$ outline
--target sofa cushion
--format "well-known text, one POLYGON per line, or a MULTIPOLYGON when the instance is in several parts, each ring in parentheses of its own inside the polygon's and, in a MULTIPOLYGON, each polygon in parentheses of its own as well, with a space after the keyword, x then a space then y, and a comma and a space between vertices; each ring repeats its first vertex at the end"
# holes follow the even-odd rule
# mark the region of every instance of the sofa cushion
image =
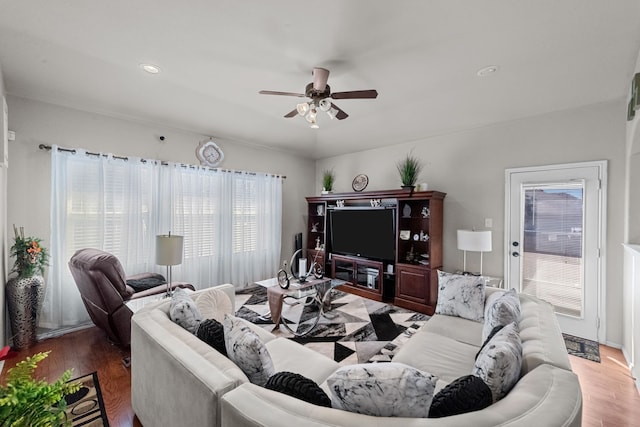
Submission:
POLYGON ((275 371, 287 371, 300 374, 314 381, 319 384, 323 383, 335 370, 339 368, 339 364, 332 359, 318 352, 304 346, 288 338, 280 337, 266 343, 267 348, 272 357, 275 371))
POLYGON ((219 322, 222 323, 226 314, 232 314, 232 304, 228 295, 223 290, 212 288, 206 292, 202 293, 195 298, 195 303, 202 316, 203 319, 214 319, 219 322))
POLYGON ((331 401, 325 391, 320 388, 316 382, 299 374, 285 371, 283 372, 277 372, 268 379, 265 385, 265 388, 283 393, 288 395, 316 405, 327 407, 331 407, 331 401))
POLYGON ((461 376, 469 374, 474 367, 475 355, 479 347, 460 342, 450 337, 426 331, 419 331, 412 336, 402 347, 394 357, 393 361, 406 364, 439 377, 442 381, 449 383, 461 376))
POLYGON ((434 397, 432 401, 429 413, 429 418, 437 418, 466 413, 483 409, 487 407, 493 403, 491 390, 482 379, 474 375, 466 375, 455 380, 437 393, 434 397))
POLYGON ((528 295, 520 293, 520 299, 522 314, 519 325, 519 332, 523 347, 522 376, 541 365, 548 364, 570 371, 571 367, 568 354, 564 343, 559 324, 552 305, 528 295))
POLYGON ((483 320, 484 313, 485 291, 485 280, 482 276, 464 275, 448 273, 438 270, 438 298, 434 313, 460 317, 479 322, 483 320))
POLYGON ((332 407, 367 415, 389 417, 402 417, 423 418, 428 416, 437 377, 404 364, 392 362, 375 364, 361 364, 345 366, 339 369, 327 379, 331 397, 332 407))
POLYGON ((492 330, 497 326, 504 326, 512 322, 519 323, 521 316, 521 312, 520 301, 515 289, 499 294, 497 293, 492 294, 487 300, 487 304, 485 310, 485 318, 482 339, 486 340, 492 330))
POLYGON ((202 317, 194 302, 185 290, 181 288, 173 290, 169 311, 169 314, 172 321, 173 321, 195 335, 197 328, 201 321, 202 317))
POLYGON ((499 400, 506 395, 517 382, 520 376, 522 356, 522 346, 516 323, 510 323, 499 331, 480 352, 475 364, 472 374, 478 376, 488 385, 491 390, 494 402, 499 400))
POLYGON ((480 347, 482 343, 482 333, 483 323, 481 323, 458 317, 438 314, 432 316, 419 330, 430 332, 451 338, 457 341, 475 346, 480 347))
POLYGON ((214 319, 205 319, 200 324, 196 332, 197 337, 208 344, 219 352, 225 356, 227 356, 226 346, 224 336, 224 328, 221 323, 214 319))
POLYGON ((234 316, 226 315, 223 324, 224 328, 225 344, 228 356, 247 376, 252 383, 263 386, 271 375, 275 374, 275 371, 271 357, 267 349, 258 336, 239 319, 234 316))

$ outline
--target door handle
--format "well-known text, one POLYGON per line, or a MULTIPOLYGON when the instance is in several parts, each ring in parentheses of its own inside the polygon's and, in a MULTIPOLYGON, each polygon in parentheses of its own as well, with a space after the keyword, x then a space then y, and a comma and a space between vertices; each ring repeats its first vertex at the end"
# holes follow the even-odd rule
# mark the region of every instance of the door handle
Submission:
POLYGON ((515 251, 513 253, 512 251, 512 256, 515 257, 519 257, 519 253, 515 251))

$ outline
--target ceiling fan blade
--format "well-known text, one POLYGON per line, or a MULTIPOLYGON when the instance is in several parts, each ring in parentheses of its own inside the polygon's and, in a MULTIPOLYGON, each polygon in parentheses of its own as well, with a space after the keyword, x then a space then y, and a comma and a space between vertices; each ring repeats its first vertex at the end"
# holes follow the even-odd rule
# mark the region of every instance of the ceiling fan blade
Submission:
POLYGON ((371 99, 376 98, 378 94, 376 90, 362 90, 358 91, 337 92, 331 94, 331 98, 336 99, 371 99))
POLYGON ((274 91, 263 90, 259 91, 259 94, 270 95, 294 96, 297 97, 306 97, 306 95, 304 94, 287 92, 274 91))
POLYGON ((329 75, 329 70, 322 68, 317 67, 313 69, 313 88, 317 91, 322 92, 325 90, 327 82, 329 75))
POLYGON ((284 117, 286 118, 290 118, 294 117, 299 114, 298 113, 297 109, 295 109, 285 115, 284 117))
POLYGON ((342 120, 347 118, 349 115, 333 103, 331 103, 331 107, 337 110, 336 116, 335 116, 338 120, 342 120))

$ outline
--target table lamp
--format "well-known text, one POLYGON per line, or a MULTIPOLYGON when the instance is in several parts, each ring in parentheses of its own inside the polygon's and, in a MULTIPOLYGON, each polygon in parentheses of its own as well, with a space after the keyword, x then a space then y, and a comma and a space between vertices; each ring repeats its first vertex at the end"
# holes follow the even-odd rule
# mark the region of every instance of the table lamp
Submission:
POLYGON ((172 266, 181 264, 183 252, 183 236, 173 235, 169 231, 169 235, 156 235, 156 264, 166 266, 167 270, 167 282, 166 297, 171 297, 172 295, 171 289, 172 277, 172 266))
POLYGON ((466 251, 480 252, 480 274, 482 276, 483 252, 490 252, 492 249, 492 244, 491 231, 457 230, 457 249, 463 251, 463 273, 466 273, 466 251))

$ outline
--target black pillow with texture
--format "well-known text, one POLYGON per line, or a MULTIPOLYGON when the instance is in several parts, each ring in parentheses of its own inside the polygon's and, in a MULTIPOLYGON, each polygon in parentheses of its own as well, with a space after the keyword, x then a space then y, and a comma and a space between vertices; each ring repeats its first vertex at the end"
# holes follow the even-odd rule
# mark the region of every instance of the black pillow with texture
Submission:
POLYGON ((490 389, 481 378, 473 375, 468 375, 459 378, 450 383, 436 394, 433 398, 429 413, 429 418, 437 418, 461 414, 484 409, 493 403, 492 394, 490 389))
POLYGON ((265 385, 265 388, 286 394, 312 404, 327 407, 331 407, 331 400, 324 391, 314 381, 299 374, 284 371, 276 373, 270 377, 265 385))
POLYGON ((475 356, 475 360, 477 360, 479 355, 482 350, 493 337, 493 336, 501 330, 505 325, 498 325, 493 328, 475 356))
POLYGON ((126 281, 126 284, 133 288, 135 292, 139 292, 156 287, 162 285, 166 284, 166 281, 155 277, 147 277, 149 278, 137 279, 130 279, 126 281))
POLYGON ((201 322, 196 332, 197 337, 211 346, 226 357, 227 354, 224 336, 224 329, 222 324, 214 319, 206 319, 201 322))

